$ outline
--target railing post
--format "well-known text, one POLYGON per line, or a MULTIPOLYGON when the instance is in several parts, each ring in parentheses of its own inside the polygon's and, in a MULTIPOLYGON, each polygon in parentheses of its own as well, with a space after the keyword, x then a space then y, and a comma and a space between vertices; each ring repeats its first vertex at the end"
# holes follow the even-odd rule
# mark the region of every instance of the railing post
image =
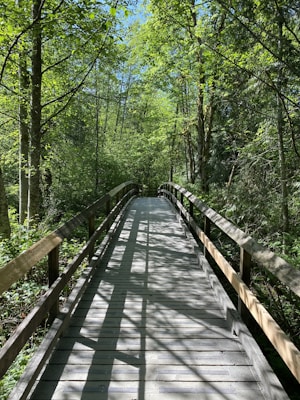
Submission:
POLYGON ((181 191, 180 196, 180 202, 183 206, 184 202, 184 195, 181 191))
MULTIPOLYGON (((94 234, 95 230, 95 215, 93 214, 89 216, 89 221, 88 219, 89 224, 88 228, 89 232, 89 239, 94 234)), ((89 262, 92 258, 94 253, 94 246, 93 244, 90 248, 89 253, 89 262)))
MULTIPOLYGON (((106 215, 107 217, 110 213, 111 209, 111 199, 109 196, 106 202, 106 215)), ((109 226, 109 222, 108 220, 108 225, 106 229, 106 232, 108 232, 110 227, 109 226)))
MULTIPOLYGON (((194 211, 193 204, 189 199, 189 213, 192 220, 194 217, 194 211)), ((191 221, 189 224, 191 230, 191 221)))
MULTIPOLYGON (((251 285, 250 284, 251 278, 251 256, 245 249, 241 247, 240 250, 240 277, 247 286, 251 285)), ((249 313, 247 308, 241 300, 239 296, 238 298, 238 310, 244 322, 248 322, 247 321, 249 317, 249 313)))
POLYGON ((122 197, 123 189, 120 190, 122 191, 119 191, 116 195, 115 203, 116 202, 115 204, 117 204, 120 200, 122 197))
MULTIPOLYGON (((183 207, 184 204, 184 195, 181 191, 180 193, 180 202, 183 207)), ((180 215, 183 216, 183 212, 181 211, 180 210, 180 215)))
POLYGON ((194 212, 193 214, 194 207, 192 206, 194 206, 192 202, 189 200, 189 212, 192 218, 194 217, 194 212))
MULTIPOLYGON (((49 287, 54 283, 59 276, 59 246, 56 246, 48 255, 48 283, 49 287)), ((59 300, 57 300, 53 305, 49 311, 49 318, 48 320, 51 324, 58 314, 59 310, 59 300)))
MULTIPOLYGON (((205 216, 204 217, 204 226, 203 230, 205 235, 210 239, 211 227, 211 222, 209 218, 205 216)), ((210 254, 207 249, 204 243, 203 246, 203 253, 205 257, 208 261, 210 264, 210 254)))

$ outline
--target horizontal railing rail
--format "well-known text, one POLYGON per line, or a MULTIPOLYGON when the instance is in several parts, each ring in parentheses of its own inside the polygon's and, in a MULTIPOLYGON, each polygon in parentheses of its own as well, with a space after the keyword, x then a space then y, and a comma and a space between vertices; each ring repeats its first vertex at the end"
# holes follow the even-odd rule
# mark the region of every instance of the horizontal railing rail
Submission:
POLYGON ((168 182, 161 185, 158 189, 158 194, 166 197, 172 202, 184 219, 190 228, 203 244, 205 257, 212 257, 238 295, 239 301, 239 310, 243 317, 245 308, 249 311, 274 347, 291 372, 300 384, 300 352, 281 328, 248 287, 250 282, 250 273, 252 260, 263 267, 278 279, 298 296, 300 296, 300 272, 274 253, 268 249, 256 242, 252 237, 248 235, 208 206, 191 193, 184 188, 172 182, 168 182), (238 272, 234 269, 214 244, 211 239, 211 230, 212 224, 224 233, 238 245, 240 249, 240 263, 238 272), (199 227, 194 218, 195 210, 198 210, 203 219, 203 230, 199 227), (189 205, 187 210, 185 203, 189 205))
POLYGON ((0 351, 0 378, 4 375, 28 340, 42 322, 48 317, 51 322, 56 318, 59 312, 59 296, 83 261, 87 257, 91 260, 96 242, 102 235, 108 231, 124 204, 139 193, 139 186, 130 181, 122 184, 113 189, 91 205, 61 226, 56 230, 40 240, 26 251, 0 269, 0 295, 11 287, 11 285, 19 281, 27 273, 40 261, 48 255, 48 274, 49 288, 41 297, 34 306, 30 312, 4 344, 0 351), (88 226, 89 238, 81 250, 74 258, 70 264, 60 273, 59 268, 59 248, 64 239, 70 238, 75 229, 83 225, 85 222, 88 226), (106 216, 97 229, 95 226, 95 219, 104 211, 106 216))

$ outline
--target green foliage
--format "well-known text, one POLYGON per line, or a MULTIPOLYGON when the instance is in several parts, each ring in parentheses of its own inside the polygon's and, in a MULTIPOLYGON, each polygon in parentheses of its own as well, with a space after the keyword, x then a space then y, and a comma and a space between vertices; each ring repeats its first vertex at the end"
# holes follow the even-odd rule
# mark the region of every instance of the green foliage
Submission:
MULTIPOLYGON (((16 283, 0 297, 0 312, 1 316, 0 335, 0 346, 2 346, 16 328, 29 313, 39 298, 47 289, 47 266, 42 260, 38 265, 33 268, 25 277, 16 283)), ((27 364, 48 330, 47 317, 45 314, 45 320, 30 339, 21 351, 3 378, 0 382, 0 399, 6 399, 23 372, 27 364)), ((83 236, 78 238, 63 242, 60 248, 60 269, 62 270, 68 264, 83 246, 83 236)), ((7 243, 2 244, 3 246, 0 252, 0 259, 7 261, 6 257, 13 256, 21 249, 25 250, 24 239, 20 236, 14 237, 14 231, 13 234, 14 239, 8 250, 6 247, 7 243), (2 253, 4 248, 5 254, 2 253)), ((60 298, 61 306, 66 299, 86 265, 85 261, 76 272, 69 283, 61 294, 60 298)), ((32 234, 29 239, 34 241, 34 235, 32 234)))
POLYGON ((10 239, 5 239, 0 241, 0 267, 26 250, 33 244, 41 238, 48 232, 46 230, 37 229, 36 225, 28 229, 25 221, 25 225, 19 225, 18 220, 18 215, 15 209, 9 209, 9 215, 11 226, 11 235, 10 239))
POLYGON ((44 334, 43 329, 41 329, 38 334, 31 338, 31 340, 18 355, 16 359, 9 369, 4 379, 0 380, 0 399, 5 400, 8 398, 10 393, 14 387, 16 383, 21 376, 25 369, 28 362, 32 356, 42 338, 44 334))
POLYGON ((300 301, 295 294, 275 279, 259 268, 254 268, 253 275, 252 288, 260 300, 269 311, 275 320, 288 335, 295 345, 299 348, 300 346, 299 326, 300 316, 300 301))
MULTIPOLYGON (((22 60, 29 77, 32 51, 31 2, 10 0, 0 5, 0 60, 1 72, 0 103, 0 164, 10 211, 11 239, 0 241, 0 266, 21 253, 59 222, 65 220, 122 181, 135 180, 151 193, 163 181, 168 181, 170 176, 242 228, 277 252, 282 253, 291 264, 298 266, 300 262, 299 227, 300 188, 299 179, 299 84, 299 5, 297 1, 231 1, 230 6, 220 1, 203 2, 150 0, 143 10, 143 18, 123 21, 131 11, 134 15, 134 2, 81 0, 74 2, 43 2, 41 23, 43 63, 42 84, 42 146, 40 158, 42 204, 40 225, 29 228, 18 224, 19 182, 19 104, 26 104, 27 114, 23 121, 30 125, 30 85, 19 85, 18 65, 22 60), (282 208, 285 200, 288 206, 289 229, 284 229, 282 208), (205 165, 210 193, 202 193, 203 165, 205 165), (285 183, 288 193, 281 191, 285 183)), ((32 273, 37 285, 25 280, 23 289, 14 288, 10 298, 27 305, 20 292, 36 295, 38 287, 43 290, 44 281, 39 274, 45 269, 43 264, 32 273)), ((62 245, 62 264, 66 264, 86 233, 78 231, 75 241, 62 245)), ((266 298, 274 298, 270 283, 263 291, 266 298)), ((279 308, 291 308, 283 295, 279 308)), ((284 310, 291 321, 297 317, 288 310, 284 310)), ((234 260, 234 254, 225 242, 224 247, 234 260)), ((25 167, 26 175, 34 172, 25 167)))

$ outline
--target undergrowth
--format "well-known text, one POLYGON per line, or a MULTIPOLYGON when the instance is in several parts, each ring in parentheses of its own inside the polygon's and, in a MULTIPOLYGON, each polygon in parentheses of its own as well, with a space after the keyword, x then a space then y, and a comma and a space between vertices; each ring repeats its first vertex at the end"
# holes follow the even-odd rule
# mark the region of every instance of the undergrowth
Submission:
MULTIPOLYGON (((17 327, 29 313, 40 297, 48 289, 47 260, 43 259, 27 273, 25 277, 12 285, 10 289, 3 293, 0 297, 0 313, 1 317, 0 330, 0 342, 1 348, 17 327)), ((22 374, 28 362, 29 361, 48 330, 47 315, 45 315, 45 319, 26 344, 0 382, 0 400, 4 400, 8 398, 9 394, 22 374)), ((32 228, 29 230, 22 226, 21 227, 16 223, 12 223, 13 230, 12 231, 11 240, 4 240, 0 242, 0 266, 5 265, 9 261, 17 256, 48 233, 45 229, 40 230, 36 228, 32 228)), ((60 272, 68 265, 84 244, 84 239, 78 234, 76 238, 62 243, 60 247, 60 272)), ((65 302, 82 271, 88 263, 84 261, 78 269, 60 296, 59 300, 61 305, 65 302)))

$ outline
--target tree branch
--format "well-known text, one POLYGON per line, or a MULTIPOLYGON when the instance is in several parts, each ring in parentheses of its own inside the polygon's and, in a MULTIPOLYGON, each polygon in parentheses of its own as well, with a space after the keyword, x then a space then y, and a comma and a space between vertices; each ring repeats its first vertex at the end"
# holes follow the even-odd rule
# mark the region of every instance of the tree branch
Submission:
MULTIPOLYGON (((3 80, 4 73, 6 66, 14 48, 18 43, 22 36, 26 33, 39 21, 39 17, 36 17, 29 25, 22 30, 21 31, 15 38, 10 46, 6 55, 4 59, 3 65, 2 65, 0 73, 0 85, 2 82, 2 78, 3 80)), ((44 5, 46 0, 43 0, 40 5, 40 11, 41 11, 44 5)))
MULTIPOLYGON (((83 86, 95 65, 98 58, 104 46, 109 31, 107 31, 103 42, 102 45, 87 70, 79 84, 60 97, 54 100, 52 100, 44 105, 42 106, 44 107, 66 97, 66 96, 70 95, 70 96, 64 105, 56 111, 48 118, 41 124, 41 128, 45 127, 47 125, 56 117, 65 110, 79 90, 82 86, 83 86)), ((46 128, 43 132, 43 135, 47 130, 46 128)))
POLYGON ((238 17, 236 13, 232 12, 231 8, 226 5, 223 1, 219 0, 218 1, 218 2, 226 11, 230 13, 233 18, 244 28, 248 31, 255 40, 256 41, 261 44, 261 46, 271 54, 274 58, 282 63, 292 72, 297 76, 300 76, 300 70, 296 68, 296 70, 293 65, 292 65, 288 63, 284 60, 274 51, 265 43, 261 40, 261 37, 256 34, 253 30, 238 17))
POLYGON ((42 74, 44 74, 53 68, 57 67, 59 65, 70 58, 72 55, 72 53, 69 53, 69 54, 60 60, 49 66, 45 68, 42 72, 42 74))
POLYGON ((278 93, 284 98, 298 109, 299 109, 299 104, 290 98, 286 95, 278 92, 278 88, 274 84, 267 81, 251 70, 245 67, 238 65, 235 61, 231 59, 215 48, 207 43, 208 42, 203 42, 203 46, 204 45, 217 54, 223 58, 242 71, 246 73, 250 76, 254 77, 271 89, 277 93, 278 93))
POLYGON ((54 8, 52 12, 53 12, 54 15, 57 11, 58 13, 58 11, 61 7, 65 1, 66 0, 61 0, 59 4, 54 8))

